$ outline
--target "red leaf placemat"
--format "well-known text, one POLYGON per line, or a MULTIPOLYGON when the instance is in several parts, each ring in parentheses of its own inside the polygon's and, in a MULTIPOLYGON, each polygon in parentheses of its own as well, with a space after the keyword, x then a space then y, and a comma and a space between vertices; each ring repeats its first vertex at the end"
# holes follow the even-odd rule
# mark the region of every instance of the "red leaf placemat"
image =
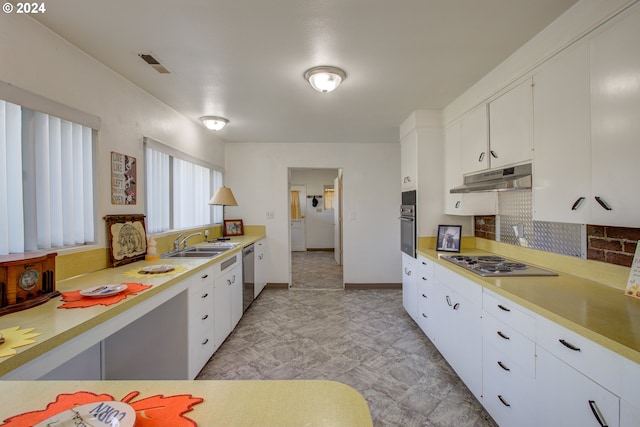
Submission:
MULTIPOLYGON (((203 398, 193 396, 189 394, 182 395, 166 396, 160 394, 143 398, 136 401, 132 401, 141 394, 137 391, 132 391, 119 401, 130 405, 136 412, 136 427, 197 427, 197 423, 183 415, 191 411, 193 406, 204 401, 203 398)), ((24 413, 5 419, 3 426, 15 427, 32 426, 64 411, 80 405, 96 402, 117 400, 112 396, 108 394, 97 394, 85 391, 81 391, 73 394, 59 394, 54 402, 48 403, 46 409, 24 413)))
POLYGON ((126 298, 129 295, 134 295, 153 286, 151 285, 146 285, 139 283, 124 283, 127 287, 127 289, 118 294, 109 297, 97 298, 83 297, 79 291, 62 292, 62 301, 65 303, 57 308, 81 308, 92 307, 98 305, 108 306, 119 302, 126 298))

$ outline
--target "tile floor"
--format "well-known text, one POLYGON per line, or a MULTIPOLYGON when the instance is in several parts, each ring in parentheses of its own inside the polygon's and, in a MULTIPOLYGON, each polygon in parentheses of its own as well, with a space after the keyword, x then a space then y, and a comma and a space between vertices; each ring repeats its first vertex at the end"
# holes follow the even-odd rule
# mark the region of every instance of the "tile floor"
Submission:
POLYGON ((401 290, 312 290, 306 289, 272 290, 266 289, 251 305, 236 328, 199 374, 198 379, 238 380, 245 379, 325 379, 343 382, 358 390, 368 402, 375 426, 457 426, 493 427, 495 424, 427 338, 403 309, 401 290))
POLYGON ((308 251, 306 252, 292 252, 292 289, 343 289, 343 274, 342 267, 335 262, 334 252, 326 251, 308 251))

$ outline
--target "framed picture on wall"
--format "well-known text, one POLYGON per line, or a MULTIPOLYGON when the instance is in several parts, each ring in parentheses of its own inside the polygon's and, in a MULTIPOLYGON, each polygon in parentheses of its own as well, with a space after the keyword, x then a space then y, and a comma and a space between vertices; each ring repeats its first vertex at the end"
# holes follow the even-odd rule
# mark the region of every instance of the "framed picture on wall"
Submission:
POLYGON ((129 215, 108 215, 104 217, 107 225, 107 234, 109 245, 110 265, 114 267, 125 264, 144 259, 147 251, 147 246, 146 233, 144 221, 145 215, 139 214, 133 214, 129 215))
POLYGON ((224 220, 224 236, 241 236, 244 234, 243 225, 243 221, 239 219, 233 220, 224 220))
POLYGON ((454 252, 460 252, 461 232, 462 226, 458 225, 438 225, 437 245, 436 249, 437 251, 454 252))

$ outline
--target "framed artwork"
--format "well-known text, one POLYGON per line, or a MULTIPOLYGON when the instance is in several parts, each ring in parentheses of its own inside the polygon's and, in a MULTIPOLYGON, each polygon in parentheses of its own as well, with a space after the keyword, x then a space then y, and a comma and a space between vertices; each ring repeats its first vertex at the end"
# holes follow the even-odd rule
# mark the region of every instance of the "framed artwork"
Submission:
POLYGON ((104 217, 107 225, 107 235, 109 246, 110 263, 112 267, 127 264, 136 261, 144 259, 147 251, 147 244, 145 224, 144 221, 145 215, 139 214, 132 214, 130 215, 108 215, 104 217))
POLYGON ((224 220, 224 236, 240 236, 244 234, 243 229, 243 224, 242 220, 236 219, 238 220, 224 220))
POLYGON ((135 205, 137 198, 137 188, 136 184, 137 176, 137 169, 136 158, 134 157, 111 151, 111 200, 113 205, 135 205))
POLYGON ((460 252, 461 232, 462 226, 458 225, 438 225, 437 245, 436 249, 437 251, 454 252, 460 252))

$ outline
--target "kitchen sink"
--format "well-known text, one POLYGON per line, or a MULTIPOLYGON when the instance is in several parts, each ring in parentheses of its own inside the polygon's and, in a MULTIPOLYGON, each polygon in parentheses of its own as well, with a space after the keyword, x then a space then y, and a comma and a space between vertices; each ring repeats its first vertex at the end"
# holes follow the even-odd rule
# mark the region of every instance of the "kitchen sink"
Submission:
POLYGON ((161 258, 211 258, 221 254, 233 248, 232 246, 210 245, 203 245, 201 246, 193 246, 178 250, 175 250, 162 255, 161 254, 161 258))

